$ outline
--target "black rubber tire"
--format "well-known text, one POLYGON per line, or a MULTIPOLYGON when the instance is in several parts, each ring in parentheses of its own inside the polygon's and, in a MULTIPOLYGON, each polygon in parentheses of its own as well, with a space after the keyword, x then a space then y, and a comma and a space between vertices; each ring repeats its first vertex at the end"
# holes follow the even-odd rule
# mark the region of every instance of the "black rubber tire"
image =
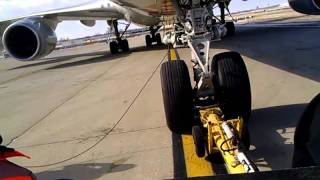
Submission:
POLYGON ((129 50, 129 44, 127 39, 123 39, 125 40, 121 40, 121 48, 123 51, 124 52, 128 52, 129 50))
POLYGON ((192 128, 194 119, 193 106, 193 97, 191 84, 188 70, 187 66, 184 61, 180 60, 176 60, 174 61, 169 61, 162 64, 160 72, 161 80, 162 92, 166 117, 167 126, 172 132, 180 134, 185 133, 190 133, 192 128))
POLYGON ((227 34, 225 35, 230 36, 231 36, 235 34, 235 27, 234 22, 226 22, 225 26, 227 29, 227 34))
POLYGON ((192 134, 195 146, 196 153, 199 158, 200 156, 200 158, 205 156, 205 143, 203 129, 199 126, 193 126, 192 129, 192 134))
POLYGON ((146 35, 145 38, 146 45, 147 47, 151 47, 152 46, 152 42, 151 37, 150 35, 146 35))
POLYGON ((179 0, 177 1, 178 7, 181 7, 185 9, 191 9, 192 7, 192 1, 183 1, 179 0))
POLYGON ((249 130, 247 125, 245 123, 242 130, 241 141, 241 142, 243 146, 244 150, 248 151, 250 148, 251 141, 250 138, 249 130))
POLYGON ((250 83, 248 73, 244 62, 242 58, 239 53, 235 52, 224 52, 226 53, 221 53, 214 56, 212 62, 211 70, 214 73, 213 82, 215 90, 215 95, 219 105, 224 114, 227 118, 235 118, 240 115, 244 118, 244 123, 248 122, 251 112, 251 94, 250 83))
POLYGON ((156 41, 158 46, 162 45, 162 42, 160 33, 157 33, 156 36, 156 41))
POLYGON ((294 137, 294 147, 292 163, 292 167, 295 168, 299 167, 316 166, 318 165, 317 162, 312 155, 309 149, 307 144, 311 145, 310 139, 312 134, 312 124, 318 124, 314 122, 320 119, 318 119, 314 118, 318 115, 317 110, 319 108, 320 100, 320 93, 314 97, 309 104, 308 104, 299 120, 295 130, 294 137))
POLYGON ((110 50, 111 54, 115 54, 118 53, 118 45, 116 41, 112 41, 111 43, 110 41, 109 47, 110 45, 110 50))

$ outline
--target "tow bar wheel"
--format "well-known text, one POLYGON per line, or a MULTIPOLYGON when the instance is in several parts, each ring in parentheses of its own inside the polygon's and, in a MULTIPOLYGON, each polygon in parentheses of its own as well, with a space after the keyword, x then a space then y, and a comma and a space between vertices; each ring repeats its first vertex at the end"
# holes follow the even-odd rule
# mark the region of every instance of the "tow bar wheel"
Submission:
POLYGON ((188 70, 187 66, 183 60, 176 60, 172 61, 169 61, 162 64, 160 72, 161 80, 162 91, 167 125, 170 130, 175 133, 182 134, 182 133, 191 132, 192 127, 194 119, 193 110, 193 96, 191 84, 188 70))
POLYGON ((205 141, 204 139, 205 135, 203 131, 203 128, 200 126, 193 126, 192 129, 192 134, 195 146, 196 153, 198 157, 204 157, 205 155, 205 141))

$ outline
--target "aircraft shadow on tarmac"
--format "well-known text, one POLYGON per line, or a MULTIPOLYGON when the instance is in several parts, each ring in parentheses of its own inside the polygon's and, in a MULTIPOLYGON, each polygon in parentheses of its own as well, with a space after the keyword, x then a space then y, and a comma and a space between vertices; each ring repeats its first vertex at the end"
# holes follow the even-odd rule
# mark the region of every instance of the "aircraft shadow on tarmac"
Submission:
POLYGON ((287 105, 271 107, 264 108, 260 109, 256 109, 252 111, 251 118, 249 125, 251 144, 256 147, 254 150, 250 150, 248 154, 256 163, 259 167, 267 167, 273 169, 278 169, 291 168, 291 162, 293 154, 293 148, 294 150, 293 142, 288 142, 289 136, 293 138, 294 130, 307 104, 293 104, 291 105, 287 105), (264 160, 267 164, 260 162, 264 160))
POLYGON ((84 164, 80 164, 70 165, 66 166, 61 169, 57 170, 46 171, 38 173, 36 175, 38 179, 46 179, 65 180, 81 180, 96 179, 106 174, 111 173, 125 171, 135 167, 137 165, 133 164, 123 164, 103 163, 88 163, 84 164))
POLYGON ((231 51, 236 51, 245 56, 257 61, 274 67, 312 80, 320 82, 320 61, 317 59, 320 52, 320 46, 319 44, 320 38, 318 29, 312 28, 306 28, 298 27, 300 28, 282 27, 252 27, 238 26, 237 28, 236 35, 232 37, 227 37, 218 42, 213 42, 211 47, 214 49, 227 49, 231 51))
POLYGON ((45 58, 40 59, 35 62, 37 63, 23 65, 9 69, 10 70, 22 69, 25 68, 39 66, 43 65, 59 63, 50 67, 46 68, 48 70, 53 69, 64 68, 83 65, 96 63, 114 60, 130 55, 131 53, 138 52, 142 52, 160 50, 166 49, 166 46, 161 46, 148 47, 143 46, 135 47, 130 49, 130 52, 126 53, 121 53, 113 55, 111 55, 109 51, 104 51, 94 52, 84 53, 72 55, 61 56, 45 58), (88 56, 88 58, 77 61, 71 61, 75 58, 82 57, 84 56, 88 56), (61 64, 61 62, 67 62, 65 63, 61 64))

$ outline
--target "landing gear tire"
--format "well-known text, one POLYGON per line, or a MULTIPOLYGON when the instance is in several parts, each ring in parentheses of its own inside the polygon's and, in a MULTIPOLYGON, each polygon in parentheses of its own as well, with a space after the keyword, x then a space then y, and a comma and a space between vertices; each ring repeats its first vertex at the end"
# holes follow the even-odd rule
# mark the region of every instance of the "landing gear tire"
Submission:
POLYGON ((125 40, 121 40, 121 48, 123 51, 124 52, 128 52, 129 50, 129 44, 127 39, 123 39, 125 40))
POLYGON ((198 126, 193 126, 192 129, 192 134, 195 146, 196 153, 199 158, 200 156, 200 158, 205 156, 205 143, 204 138, 203 131, 202 127, 198 126))
POLYGON ((118 48, 122 49, 122 52, 128 52, 129 50, 129 45, 128 40, 124 39, 125 40, 120 40, 119 44, 117 41, 114 41, 110 42, 110 50, 111 54, 115 54, 119 52, 118 50, 120 49, 118 48))
POLYGON ((118 43, 116 41, 112 41, 111 43, 110 41, 109 47, 110 45, 110 50, 111 54, 115 54, 118 53, 118 43))
POLYGON ((228 118, 234 118, 240 115, 243 117, 245 124, 249 120, 251 112, 251 92, 249 78, 247 70, 244 62, 242 58, 239 53, 235 52, 224 52, 226 53, 221 53, 214 56, 212 62, 211 69, 214 73, 213 82, 218 103, 220 107, 224 114, 228 118))
POLYGON ((163 98, 166 117, 167 126, 172 132, 180 134, 185 133, 191 132, 192 127, 194 123, 193 102, 193 97, 191 84, 188 70, 187 66, 184 61, 180 60, 173 61, 169 61, 162 64, 160 72, 163 98))
POLYGON ((225 35, 230 36, 231 36, 235 34, 235 27, 234 22, 226 22, 225 26, 227 30, 227 34, 225 35))
POLYGON ((146 45, 147 47, 151 47, 152 46, 152 42, 151 37, 150 35, 146 35, 145 38, 146 45))
POLYGON ((159 46, 162 45, 161 37, 160 33, 157 33, 156 36, 157 45, 159 46))
POLYGON ((249 150, 250 146, 250 138, 247 123, 249 120, 251 112, 251 94, 250 83, 248 73, 244 62, 242 58, 239 53, 235 52, 226 52, 218 54, 213 57, 211 69, 215 75, 213 79, 213 82, 218 103, 226 118, 237 118, 240 114, 243 119, 243 129, 241 133, 241 141, 243 145, 245 150, 249 150))

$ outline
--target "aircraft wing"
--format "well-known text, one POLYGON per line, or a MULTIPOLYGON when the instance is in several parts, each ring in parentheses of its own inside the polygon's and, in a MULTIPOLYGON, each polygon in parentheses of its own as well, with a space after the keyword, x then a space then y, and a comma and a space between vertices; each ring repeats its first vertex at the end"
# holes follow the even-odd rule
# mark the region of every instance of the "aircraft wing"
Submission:
POLYGON ((30 14, 26 16, 15 17, 10 19, 0 20, 1 22, 16 21, 14 20, 30 17, 39 16, 45 18, 56 18, 61 21, 66 20, 84 20, 88 19, 95 20, 104 20, 107 18, 123 18, 123 13, 119 12, 121 10, 114 7, 110 7, 111 2, 109 3, 104 3, 101 1, 97 1, 97 2, 81 4, 76 6, 57 9, 41 12, 30 14))
MULTIPOLYGON (((148 12, 139 10, 119 3, 111 0, 97 0, 90 2, 70 7, 63 8, 30 14, 26 16, 15 17, 13 18, 0 20, 0 36, 1 38, 5 30, 11 24, 19 20, 27 18, 32 18, 36 17, 40 19, 47 24, 54 30, 59 22, 67 20, 80 20, 84 25, 91 26, 95 25, 95 20, 100 20, 123 19, 137 24, 149 26, 159 24, 160 18, 154 15, 150 15, 148 12)), ((0 43, 0 50, 3 49, 2 40, 0 43)))
POLYGON ((136 24, 146 25, 150 25, 139 22, 136 18, 131 16, 139 15, 141 20, 145 18, 149 20, 149 18, 158 20, 159 18, 148 14, 135 11, 135 9, 116 3, 110 0, 99 0, 74 6, 46 11, 42 12, 34 13, 26 16, 22 16, 9 19, 0 19, 0 23, 13 21, 24 18, 31 17, 39 16, 48 19, 55 19, 60 21, 69 20, 96 20, 119 19, 124 19, 129 21, 133 21, 137 20, 136 24))

